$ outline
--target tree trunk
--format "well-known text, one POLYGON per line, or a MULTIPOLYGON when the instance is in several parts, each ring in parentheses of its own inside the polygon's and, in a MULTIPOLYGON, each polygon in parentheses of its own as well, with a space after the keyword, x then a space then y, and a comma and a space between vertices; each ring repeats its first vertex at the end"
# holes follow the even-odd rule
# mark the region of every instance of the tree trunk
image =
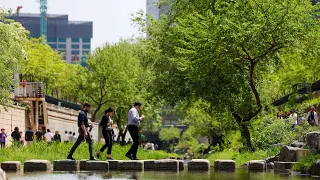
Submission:
POLYGON ((97 113, 98 113, 102 106, 102 104, 98 104, 97 110, 96 108, 93 114, 92 113, 91 121, 94 122, 95 122, 97 113))
POLYGON ((241 130, 241 135, 245 140, 246 138, 247 148, 251 151, 255 151, 254 147, 252 145, 251 141, 251 137, 249 129, 247 124, 245 123, 250 121, 248 120, 243 120, 237 113, 233 112, 232 113, 233 117, 236 119, 237 123, 241 129, 240 132, 241 130))

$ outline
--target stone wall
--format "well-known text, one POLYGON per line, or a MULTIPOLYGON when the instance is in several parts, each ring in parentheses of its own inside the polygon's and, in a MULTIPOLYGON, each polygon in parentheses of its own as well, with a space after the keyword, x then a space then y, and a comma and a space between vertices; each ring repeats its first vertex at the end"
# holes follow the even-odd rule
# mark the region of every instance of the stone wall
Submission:
POLYGON ((30 124, 28 118, 26 118, 26 113, 25 108, 18 106, 14 106, 6 109, 2 106, 0 106, 0 129, 3 128, 5 129, 8 136, 8 144, 10 144, 11 138, 11 133, 14 129, 15 127, 19 127, 19 130, 25 132, 25 131, 28 127, 30 124))

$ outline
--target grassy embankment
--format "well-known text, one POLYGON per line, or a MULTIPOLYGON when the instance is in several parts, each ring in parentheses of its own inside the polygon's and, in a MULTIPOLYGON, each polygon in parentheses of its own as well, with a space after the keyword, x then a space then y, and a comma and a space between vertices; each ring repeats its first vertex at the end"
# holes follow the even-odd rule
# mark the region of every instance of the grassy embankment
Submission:
MULTIPOLYGON (((33 145, 21 147, 17 147, 13 146, 4 148, 5 149, 0 149, 0 162, 9 161, 20 161, 23 163, 27 160, 36 159, 40 159, 52 161, 60 159, 66 159, 67 155, 73 144, 71 143, 66 144, 62 143, 49 145, 43 142, 44 143, 34 143, 33 145)), ((145 151, 140 148, 137 155, 141 160, 150 159, 160 159, 172 157, 177 157, 177 154, 170 154, 163 151, 145 151)), ((117 160, 129 160, 124 156, 130 147, 131 146, 122 146, 115 144, 112 149, 112 157, 117 160)), ((82 143, 75 152, 73 157, 78 160, 83 159, 89 159, 88 145, 86 143, 82 143)), ((102 146, 102 144, 94 143, 94 152, 96 153, 102 146)), ((106 150, 100 158, 100 160, 106 160, 106 150)))

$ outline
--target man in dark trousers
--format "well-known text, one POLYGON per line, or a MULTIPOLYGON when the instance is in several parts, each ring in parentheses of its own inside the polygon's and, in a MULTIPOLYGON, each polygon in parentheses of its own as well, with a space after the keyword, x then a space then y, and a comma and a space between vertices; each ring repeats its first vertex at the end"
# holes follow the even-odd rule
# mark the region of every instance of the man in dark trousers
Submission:
POLYGON ((25 140, 27 144, 27 145, 31 145, 33 141, 34 137, 34 134, 31 127, 29 127, 27 131, 25 133, 25 140))
POLYGON ((87 114, 90 110, 90 104, 86 103, 84 103, 83 108, 79 113, 78 118, 79 135, 76 142, 75 143, 71 149, 67 158, 68 159, 75 160, 72 156, 75 151, 77 148, 82 142, 82 141, 86 140, 89 145, 89 148, 90 160, 95 160, 93 153, 93 141, 89 133, 89 132, 88 128, 93 126, 91 125, 89 125, 89 120, 88 122, 87 114))
POLYGON ((15 127, 13 132, 12 132, 11 136, 13 140, 13 143, 16 145, 18 145, 18 143, 20 140, 21 136, 19 130, 19 128, 17 127, 15 127))
POLYGON ((136 102, 134 103, 134 107, 132 107, 128 113, 128 125, 127 127, 133 141, 133 143, 131 147, 125 156, 130 159, 133 160, 139 160, 136 155, 140 143, 139 140, 139 131, 140 121, 145 119, 143 118, 145 118, 143 114, 140 118, 139 116, 139 112, 141 109, 142 103, 138 102, 136 102))

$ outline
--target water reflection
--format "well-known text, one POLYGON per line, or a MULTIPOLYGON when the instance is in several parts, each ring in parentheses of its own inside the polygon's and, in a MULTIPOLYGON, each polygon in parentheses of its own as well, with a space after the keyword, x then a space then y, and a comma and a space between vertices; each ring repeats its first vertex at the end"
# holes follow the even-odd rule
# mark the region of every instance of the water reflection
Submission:
POLYGON ((22 180, 26 179, 31 180, 37 180, 41 179, 50 180, 99 180, 105 179, 122 180, 142 180, 146 179, 159 180, 170 180, 168 179, 176 180, 180 179, 185 180, 204 180, 208 179, 227 180, 231 180, 235 179, 242 180, 280 180, 284 179, 297 180, 311 180, 311 178, 298 176, 287 175, 285 176, 278 173, 274 173, 273 171, 261 172, 249 172, 245 169, 238 169, 234 172, 228 172, 214 171, 214 170, 202 172, 200 171, 178 171, 174 172, 170 171, 157 171, 125 172, 121 171, 97 172, 79 171, 81 172, 51 172, 53 171, 45 172, 33 172, 23 173, 23 171, 16 173, 7 173, 8 178, 11 180, 22 180))

